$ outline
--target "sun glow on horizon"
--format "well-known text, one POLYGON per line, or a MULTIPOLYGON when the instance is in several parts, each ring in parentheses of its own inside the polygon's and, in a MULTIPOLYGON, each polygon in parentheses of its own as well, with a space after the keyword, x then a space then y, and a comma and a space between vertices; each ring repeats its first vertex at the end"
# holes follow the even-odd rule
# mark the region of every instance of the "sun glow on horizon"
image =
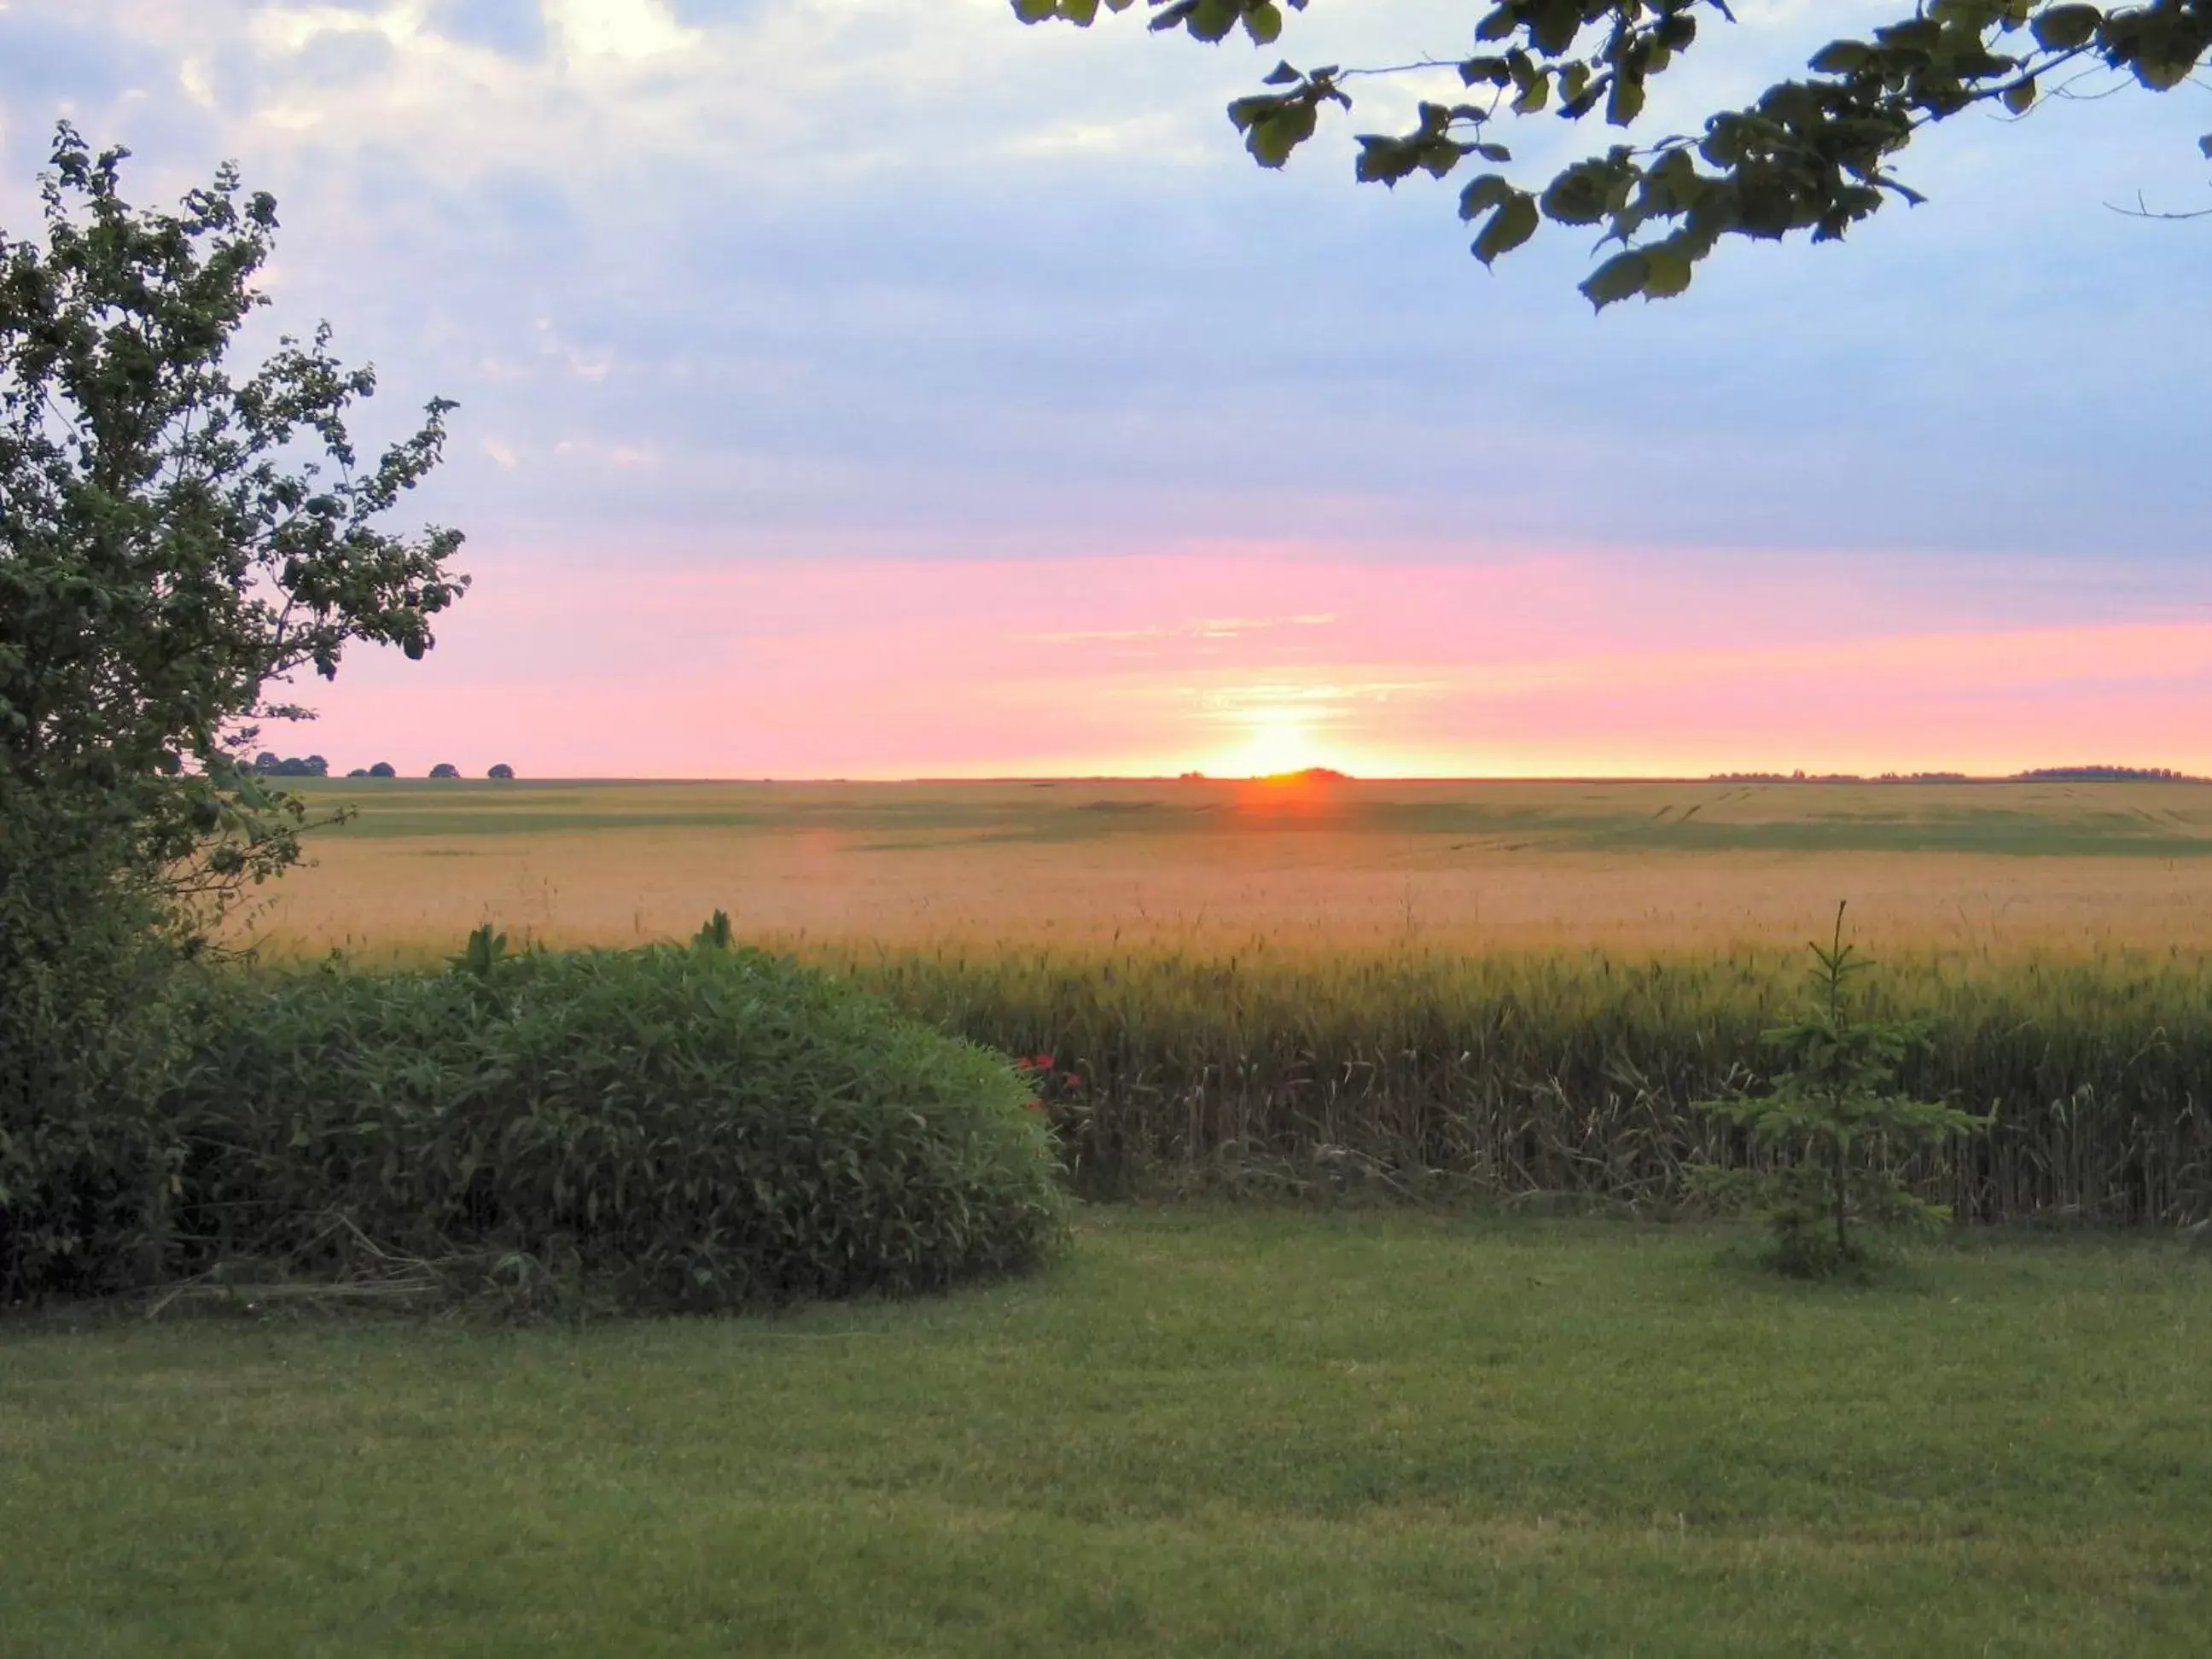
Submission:
POLYGON ((1292 774, 1337 763, 1316 736, 1317 720, 1313 710, 1274 703, 1240 712, 1234 723, 1243 730, 1243 742, 1204 767, 1209 772, 1228 776, 1263 777, 1292 774))
POLYGON ((1237 740, 1211 753, 1201 766, 1210 775, 1266 779, 1321 769, 1355 772, 1361 757, 1348 753, 1345 740, 1352 711, 1342 686, 1291 683, 1265 684, 1215 693, 1215 708, 1207 718, 1237 740))

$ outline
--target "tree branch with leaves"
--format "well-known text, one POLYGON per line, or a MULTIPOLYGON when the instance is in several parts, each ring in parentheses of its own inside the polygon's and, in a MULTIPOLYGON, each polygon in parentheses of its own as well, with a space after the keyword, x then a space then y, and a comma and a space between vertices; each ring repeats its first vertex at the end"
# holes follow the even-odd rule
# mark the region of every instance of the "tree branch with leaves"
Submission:
MULTIPOLYGON (((1897 159, 1926 128, 1978 106, 2023 115, 2090 74, 2162 93, 2188 82, 2212 53, 2212 0, 2103 5, 2059 0, 1930 0, 1865 39, 1835 40, 1811 58, 1807 75, 1776 82, 1749 106, 1711 113, 1700 133, 1612 144, 1567 164, 1547 180, 1520 174, 1501 132, 1512 119, 1550 112, 1575 124, 1594 116, 1624 133, 1640 124, 1653 81, 1686 60, 1712 25, 1735 22, 1726 0, 1500 0, 1478 17, 1468 55, 1370 68, 1279 64, 1259 90, 1231 103, 1227 113, 1260 166, 1280 168, 1331 110, 1352 111, 1361 82, 1451 72, 1463 96, 1420 102, 1412 131, 1358 136, 1357 178, 1391 185, 1419 172, 1440 179, 1472 171, 1458 200, 1462 219, 1479 224, 1471 251, 1486 265, 1532 240, 1545 222, 1598 229, 1602 258, 1580 286, 1595 305, 1678 295, 1726 238, 1837 240, 1892 199, 1923 199, 1896 172, 1897 159)), ((1148 0, 1151 28, 1218 43, 1240 32, 1257 46, 1273 47, 1308 0, 1148 0)), ((1136 0, 1011 0, 1021 21, 1092 26, 1102 10, 1127 11, 1136 0)), ((2212 160, 2212 134, 2199 147, 2212 160)))

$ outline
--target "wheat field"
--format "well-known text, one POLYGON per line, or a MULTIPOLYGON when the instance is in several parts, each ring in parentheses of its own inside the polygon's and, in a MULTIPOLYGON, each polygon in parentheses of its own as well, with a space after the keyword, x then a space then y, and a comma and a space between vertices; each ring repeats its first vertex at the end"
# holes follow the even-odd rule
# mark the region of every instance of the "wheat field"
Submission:
POLYGON ((313 864, 256 895, 236 929, 268 955, 400 961, 447 950, 480 922, 546 945, 617 945, 686 935, 714 908, 728 910, 745 938, 804 947, 1229 950, 1262 941, 1278 951, 1772 950, 1820 931, 1845 900, 1857 935, 1874 947, 1996 957, 2190 951, 2212 936, 2212 787, 2189 784, 1261 783, 1160 781, 876 784, 613 783, 491 784, 349 780, 312 786, 316 809, 356 803, 358 817, 308 838, 313 864))
POLYGON ((1672 1202, 1684 1165, 1727 1150, 1696 1103, 1762 1075, 1761 1032, 1802 997, 1803 941, 1828 935, 1838 902, 1882 966, 1869 994, 1928 1024, 1907 1086, 1998 1115, 1988 1142, 1917 1169, 1927 1190, 1972 1218, 2191 1224, 2212 1214, 2212 787, 2183 783, 1978 785, 1090 782, 877 785, 481 784, 321 784, 318 805, 358 800, 359 817, 313 837, 316 864, 269 889, 238 933, 274 963, 340 955, 356 964, 432 963, 487 921, 519 945, 621 945, 687 937, 718 908, 742 940, 788 950, 854 978, 931 1024, 1010 1054, 1054 1056, 1051 1109, 1072 1176, 1086 1190, 1326 1190, 1347 1180, 1510 1197, 1559 1194, 1638 1207, 1672 1202))

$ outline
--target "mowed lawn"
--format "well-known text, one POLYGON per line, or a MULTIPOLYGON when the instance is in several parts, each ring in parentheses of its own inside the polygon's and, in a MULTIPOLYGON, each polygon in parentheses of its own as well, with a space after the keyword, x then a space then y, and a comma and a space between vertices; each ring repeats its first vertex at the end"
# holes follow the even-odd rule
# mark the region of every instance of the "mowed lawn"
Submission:
POLYGON ((0 1650, 8 1654, 2203 1654, 2212 1608, 2212 1259, 2173 1243, 1984 1239, 1926 1250, 1877 1289, 1812 1288, 1768 1279, 1727 1256, 1717 1235, 1612 1224, 1368 1215, 1090 1210, 1070 1257, 1044 1277, 914 1305, 821 1308, 784 1318, 500 1329, 404 1322, 100 1320, 0 1326, 0 1650))

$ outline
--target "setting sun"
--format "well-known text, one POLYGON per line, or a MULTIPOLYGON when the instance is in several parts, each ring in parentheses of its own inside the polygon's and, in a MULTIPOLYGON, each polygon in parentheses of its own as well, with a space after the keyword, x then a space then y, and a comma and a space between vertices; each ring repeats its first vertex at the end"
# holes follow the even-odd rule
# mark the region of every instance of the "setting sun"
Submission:
POLYGON ((1234 773, 1263 775, 1296 771, 1315 763, 1311 731, 1308 720, 1291 711, 1270 711, 1250 722, 1247 743, 1237 752, 1227 769, 1234 773))
POLYGON ((1206 769, 1226 776, 1265 777, 1343 763, 1339 751, 1346 712, 1343 691, 1338 686, 1275 683, 1245 687, 1221 695, 1214 717, 1228 740, 1206 769))

